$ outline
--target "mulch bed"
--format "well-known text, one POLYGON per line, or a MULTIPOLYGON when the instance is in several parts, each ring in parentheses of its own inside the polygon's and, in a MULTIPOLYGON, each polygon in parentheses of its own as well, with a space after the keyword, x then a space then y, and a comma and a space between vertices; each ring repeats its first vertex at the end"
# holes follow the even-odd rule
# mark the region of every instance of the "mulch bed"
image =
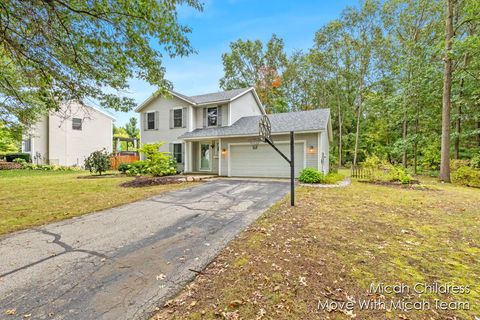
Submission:
POLYGON ((358 182, 378 185, 391 187, 401 189, 419 190, 432 191, 436 191, 436 189, 433 189, 426 186, 420 183, 420 181, 416 180, 412 180, 411 183, 407 184, 403 184, 399 182, 379 181, 358 180, 358 182))
POLYGON ((180 183, 185 182, 185 178, 180 177, 164 176, 162 177, 138 177, 133 180, 122 183, 120 186, 125 187, 132 187, 134 188, 150 186, 170 184, 176 184, 180 183))
POLYGON ((109 178, 113 178, 121 176, 120 174, 104 174, 100 175, 96 175, 80 176, 76 177, 79 179, 100 179, 109 178))
POLYGON ((0 170, 8 170, 21 169, 22 167, 23 166, 19 163, 13 162, 8 162, 0 161, 0 170))

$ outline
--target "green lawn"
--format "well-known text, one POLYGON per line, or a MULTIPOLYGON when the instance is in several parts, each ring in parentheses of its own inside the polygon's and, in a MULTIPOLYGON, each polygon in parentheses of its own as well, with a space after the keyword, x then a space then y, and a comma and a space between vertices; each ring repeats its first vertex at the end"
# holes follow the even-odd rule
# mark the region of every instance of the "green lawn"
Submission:
POLYGON ((141 188, 123 188, 118 185, 133 178, 121 176, 112 178, 94 179, 80 179, 76 177, 90 175, 84 172, 38 171, 28 170, 0 170, 0 234, 2 234, 72 217, 116 206, 148 197, 163 192, 183 188, 193 184, 178 184, 164 185, 141 188))
POLYGON ((480 190, 438 183, 432 179, 425 179, 427 189, 412 189, 355 182, 348 188, 319 189, 303 187, 297 189, 297 206, 292 209, 287 198, 276 205, 246 231, 240 234, 191 284, 153 318, 189 319, 314 319, 369 319, 472 319, 480 313, 480 190), (357 302, 352 313, 347 311, 318 309, 318 303, 357 301, 361 300, 386 302, 387 308, 382 310, 360 310, 357 302), (417 283, 469 286, 470 293, 456 294, 415 293, 413 287, 417 283), (396 294, 376 294, 368 291, 371 283, 408 286, 413 291, 396 294), (390 308, 389 301, 417 302, 424 300, 431 304, 424 310, 397 310, 390 308), (435 298, 449 304, 450 310, 441 310, 441 305, 436 305, 435 298))

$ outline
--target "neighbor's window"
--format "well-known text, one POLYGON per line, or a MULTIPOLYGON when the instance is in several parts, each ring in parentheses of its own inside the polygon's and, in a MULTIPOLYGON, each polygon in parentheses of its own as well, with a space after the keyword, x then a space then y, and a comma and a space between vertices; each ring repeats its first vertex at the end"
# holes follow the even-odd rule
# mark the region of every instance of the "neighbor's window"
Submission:
POLYGON ((181 127, 183 126, 182 121, 182 109, 174 109, 173 112, 174 129, 175 128, 181 127))
POLYGON ((155 114, 154 112, 151 112, 147 113, 147 128, 148 130, 152 130, 155 129, 155 114))
POLYGON ((182 163, 182 144, 180 143, 176 143, 174 144, 173 145, 173 156, 175 160, 176 158, 177 163, 182 163))
POLYGON ((31 150, 31 138, 30 138, 23 140, 23 151, 26 152, 30 152, 31 150))
POLYGON ((75 130, 82 130, 82 119, 78 118, 73 118, 72 121, 72 129, 75 130))
POLYGON ((210 126, 217 126, 218 112, 218 108, 216 107, 210 107, 212 108, 207 108, 207 125, 210 126))

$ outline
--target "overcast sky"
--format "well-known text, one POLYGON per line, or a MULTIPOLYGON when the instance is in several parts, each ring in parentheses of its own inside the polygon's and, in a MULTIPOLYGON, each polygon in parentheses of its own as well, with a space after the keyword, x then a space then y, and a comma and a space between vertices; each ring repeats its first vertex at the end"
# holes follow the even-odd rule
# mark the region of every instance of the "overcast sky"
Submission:
MULTIPOLYGON (((171 81, 175 90, 186 95, 192 95, 219 91, 219 80, 223 74, 221 59, 221 54, 228 51, 228 44, 238 39, 259 39, 266 42, 274 32, 285 41, 285 48, 288 55, 296 50, 307 50, 312 46, 314 34, 321 26, 338 17, 341 11, 348 6, 354 6, 358 4, 358 0, 275 0, 205 0, 204 12, 198 12, 190 8, 181 8, 179 12, 179 22, 192 28, 192 32, 189 36, 192 45, 198 53, 185 58, 169 59, 163 60, 167 79, 171 81)), ((156 89, 142 81, 134 79, 130 83, 129 95, 139 104, 149 97, 156 89)), ((132 116, 139 116, 132 110, 130 113, 112 112, 117 120, 115 124, 122 127, 132 116)))

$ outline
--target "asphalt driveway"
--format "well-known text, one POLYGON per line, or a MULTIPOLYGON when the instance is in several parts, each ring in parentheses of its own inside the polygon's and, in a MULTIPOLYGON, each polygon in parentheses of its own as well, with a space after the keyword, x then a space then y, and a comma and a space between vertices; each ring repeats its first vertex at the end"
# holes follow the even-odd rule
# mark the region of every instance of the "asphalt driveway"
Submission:
POLYGON ((130 204, 77 218, 14 234, 0 239, 0 319, 22 319, 25 315, 31 319, 146 319, 157 305, 161 304, 195 276, 194 270, 200 270, 239 232, 252 222, 263 212, 288 192, 288 184, 281 182, 215 180, 192 188, 168 193, 130 204), (8 309, 11 314, 15 309, 15 315, 6 315, 8 309))

